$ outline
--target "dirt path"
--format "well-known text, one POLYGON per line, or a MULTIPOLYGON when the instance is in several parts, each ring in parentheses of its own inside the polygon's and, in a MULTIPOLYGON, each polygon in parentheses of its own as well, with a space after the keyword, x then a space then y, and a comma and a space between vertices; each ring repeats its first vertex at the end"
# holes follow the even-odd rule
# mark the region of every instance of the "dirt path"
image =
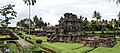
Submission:
POLYGON ((26 46, 32 45, 32 44, 26 41, 24 40, 26 39, 22 39, 22 38, 18 36, 19 38, 19 40, 17 40, 23 47, 26 46))

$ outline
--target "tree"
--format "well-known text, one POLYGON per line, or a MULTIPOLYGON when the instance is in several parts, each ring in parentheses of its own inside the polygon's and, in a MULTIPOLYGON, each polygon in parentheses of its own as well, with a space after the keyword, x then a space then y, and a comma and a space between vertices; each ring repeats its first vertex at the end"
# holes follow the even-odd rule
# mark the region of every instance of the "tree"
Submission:
POLYGON ((1 15, 5 17, 5 19, 0 19, 2 20, 1 24, 2 23, 1 25, 4 27, 5 27, 9 26, 7 25, 11 23, 9 21, 17 17, 16 13, 17 14, 16 10, 15 12, 13 8, 14 7, 16 6, 14 5, 9 4, 7 5, 6 5, 2 7, 1 7, 0 11, 1 15))
MULTIPOLYGON (((29 18, 30 20, 30 15, 31 15, 30 11, 31 9, 31 5, 34 5, 36 2, 36 0, 23 0, 25 4, 27 4, 29 7, 29 18)), ((30 33, 30 24, 29 26, 29 35, 30 33)))
POLYGON ((24 28, 29 29, 29 25, 32 26, 30 28, 33 28, 31 29, 36 28, 38 29, 43 28, 44 30, 44 26, 45 28, 48 24, 45 22, 43 22, 42 18, 38 18, 36 14, 33 18, 33 22, 31 19, 27 18, 24 19, 16 23, 18 24, 15 25, 22 27, 26 27, 24 28))
POLYGON ((96 25, 94 20, 91 20, 90 25, 91 25, 91 29, 94 30, 96 29, 96 25))
POLYGON ((117 0, 116 2, 117 4, 120 3, 120 0, 117 0))
POLYGON ((20 26, 20 22, 17 22, 16 26, 17 24, 17 27, 20 26))
POLYGON ((84 18, 81 14, 80 19, 81 24, 84 20, 84 18))
POLYGON ((93 16, 92 18, 96 18, 96 24, 99 28, 99 21, 97 20, 101 19, 101 16, 99 12, 94 11, 93 16))
POLYGON ((118 14, 118 27, 120 27, 120 11, 118 14))
POLYGON ((89 22, 85 16, 85 18, 83 22, 84 28, 86 30, 90 30, 90 26, 89 22))
MULTIPOLYGON (((112 0, 116 2, 116 4, 119 4, 120 2, 120 0, 112 0)), ((111 0, 109 0, 109 1, 110 1, 111 0)))
POLYGON ((38 25, 37 27, 39 20, 37 16, 36 14, 34 18, 33 16, 33 20, 35 28, 38 28, 38 25))
POLYGON ((49 26, 50 26, 50 23, 46 24, 49 26))

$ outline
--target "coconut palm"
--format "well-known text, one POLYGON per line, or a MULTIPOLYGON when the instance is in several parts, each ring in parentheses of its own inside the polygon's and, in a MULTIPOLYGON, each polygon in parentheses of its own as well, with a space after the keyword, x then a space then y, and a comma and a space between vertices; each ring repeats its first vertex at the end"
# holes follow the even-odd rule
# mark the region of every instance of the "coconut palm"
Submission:
MULTIPOLYGON (((30 20, 31 11, 30 13, 31 7, 32 4, 33 6, 36 2, 36 0, 23 0, 25 4, 27 4, 29 7, 29 18, 30 20)), ((29 35, 30 33, 30 23, 29 25, 29 35)))
POLYGON ((90 30, 90 24, 86 17, 85 18, 83 22, 83 23, 85 30, 90 30))
POLYGON ((80 19, 79 17, 81 24, 84 20, 84 18, 81 14, 80 19))
POLYGON ((99 26, 99 21, 101 18, 101 16, 99 12, 94 11, 93 16, 92 18, 96 18, 96 24, 98 28, 99 26))
POLYGON ((95 28, 96 24, 94 20, 91 20, 90 25, 92 30, 95 30, 96 28, 96 26, 95 28))
POLYGON ((39 20, 36 14, 33 18, 33 20, 35 28, 39 28, 38 25, 39 20))
POLYGON ((116 4, 119 4, 120 2, 120 0, 112 0, 116 2, 116 4))
POLYGON ((120 27, 120 11, 118 14, 118 27, 120 27))

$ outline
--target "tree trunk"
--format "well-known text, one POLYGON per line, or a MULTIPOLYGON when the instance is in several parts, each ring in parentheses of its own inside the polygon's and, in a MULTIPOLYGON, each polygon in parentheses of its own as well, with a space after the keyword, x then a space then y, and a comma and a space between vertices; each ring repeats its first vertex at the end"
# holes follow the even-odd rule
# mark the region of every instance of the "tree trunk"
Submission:
POLYGON ((30 26, 31 22, 30 24, 30 18, 31 13, 30 9, 31 11, 31 6, 29 2, 29 36, 30 34, 30 26))

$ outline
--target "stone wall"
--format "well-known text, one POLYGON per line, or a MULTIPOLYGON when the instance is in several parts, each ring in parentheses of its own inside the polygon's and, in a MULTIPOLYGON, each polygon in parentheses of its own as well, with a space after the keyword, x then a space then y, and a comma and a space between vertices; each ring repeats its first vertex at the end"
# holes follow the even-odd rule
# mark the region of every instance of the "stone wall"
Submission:
POLYGON ((73 43, 80 43, 85 45, 86 46, 95 48, 96 47, 100 46, 107 47, 111 47, 115 45, 116 44, 116 40, 115 36, 100 36, 102 35, 98 36, 94 36, 84 35, 75 35, 77 36, 69 35, 70 36, 66 35, 61 34, 63 35, 58 34, 60 35, 53 35, 52 38, 48 39, 49 42, 60 42, 73 43))

